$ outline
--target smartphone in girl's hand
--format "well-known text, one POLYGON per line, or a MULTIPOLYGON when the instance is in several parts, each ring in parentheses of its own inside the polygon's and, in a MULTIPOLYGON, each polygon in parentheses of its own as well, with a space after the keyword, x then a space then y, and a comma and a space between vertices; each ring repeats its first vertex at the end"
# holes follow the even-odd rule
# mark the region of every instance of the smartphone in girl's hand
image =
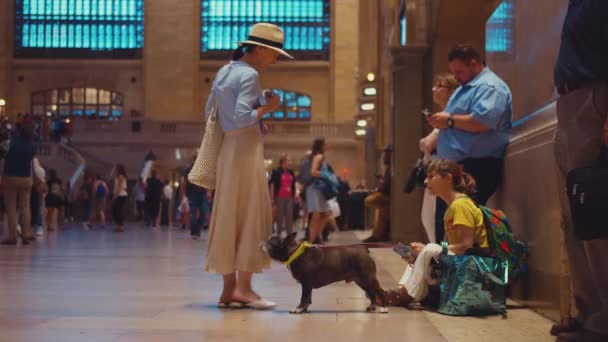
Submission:
POLYGON ((398 254, 404 259, 411 261, 415 260, 415 259, 417 255, 416 254, 409 245, 405 245, 399 242, 393 248, 394 251, 398 254))

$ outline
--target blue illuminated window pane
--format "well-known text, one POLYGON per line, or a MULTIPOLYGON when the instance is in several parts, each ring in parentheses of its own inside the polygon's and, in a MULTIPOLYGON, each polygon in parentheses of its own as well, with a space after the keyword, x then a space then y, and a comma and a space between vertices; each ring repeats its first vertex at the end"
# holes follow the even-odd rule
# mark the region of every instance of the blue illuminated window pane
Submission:
POLYGON ((279 110, 273 113, 272 119, 279 120, 310 120, 311 114, 311 106, 312 102, 310 96, 287 90, 281 89, 272 89, 281 99, 279 110))
POLYGON ((300 117, 300 119, 307 120, 309 120, 311 116, 310 111, 308 110, 301 110, 299 111, 300 117))
POLYGON ((223 58, 237 47, 236 42, 246 40, 249 28, 256 22, 271 22, 280 26, 285 34, 285 43, 284 48, 298 59, 328 59, 329 55, 330 31, 330 0, 286 0, 282 1, 272 0, 201 0, 201 56, 205 58, 223 58))
POLYGON ((503 52, 510 53, 512 52, 513 26, 513 0, 505 0, 498 6, 486 24, 486 52, 503 52))
POLYGON ((405 6, 405 2, 402 2, 402 7, 400 11, 400 18, 399 22, 400 30, 400 44, 401 46, 405 46, 407 42, 407 23, 405 6))
POLYGON ((400 20, 400 44, 403 46, 405 46, 407 41, 406 36, 406 18, 404 15, 400 20))
POLYGON ((298 99, 297 105, 300 106, 308 107, 311 106, 311 102, 310 97, 306 96, 299 96, 298 99))
POLYGON ((15 0, 15 57, 97 57, 136 58, 140 56, 143 45, 143 13, 144 0, 15 0))

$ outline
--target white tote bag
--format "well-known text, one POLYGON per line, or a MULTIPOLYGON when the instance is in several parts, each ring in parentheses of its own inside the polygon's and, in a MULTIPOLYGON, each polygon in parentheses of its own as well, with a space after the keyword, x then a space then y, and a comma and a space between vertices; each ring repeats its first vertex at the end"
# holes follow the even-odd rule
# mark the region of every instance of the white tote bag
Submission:
POLYGON ((193 166, 188 176, 188 181, 198 186, 208 189, 215 189, 216 184, 217 164, 218 155, 223 141, 224 133, 218 120, 218 114, 219 108, 216 100, 212 106, 205 126, 205 130, 198 154, 193 166))

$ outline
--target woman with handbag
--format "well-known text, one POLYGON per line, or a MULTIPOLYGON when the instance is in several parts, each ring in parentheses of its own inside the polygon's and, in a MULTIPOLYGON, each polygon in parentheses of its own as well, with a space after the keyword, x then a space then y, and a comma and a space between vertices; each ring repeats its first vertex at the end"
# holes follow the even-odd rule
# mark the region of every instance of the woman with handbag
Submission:
POLYGON ((335 222, 333 218, 331 208, 328 202, 328 199, 324 193, 326 189, 322 189, 321 186, 327 187, 331 186, 331 181, 327 178, 330 176, 336 177, 331 174, 325 161, 325 153, 327 149, 327 145, 324 138, 319 138, 314 140, 312 147, 311 160, 311 175, 314 181, 306 187, 306 205, 308 212, 312 215, 309 228, 309 241, 313 243, 320 243, 320 238, 322 231, 326 225, 330 224, 335 227, 335 222))
MULTIPOLYGON (((448 245, 448 254, 464 255, 466 251, 472 248, 487 249, 489 245, 482 212, 469 196, 475 192, 475 180, 468 174, 462 171, 462 167, 455 162, 447 160, 432 160, 427 169, 427 176, 425 183, 431 192, 448 203, 448 208, 444 217, 444 222, 448 245)), ((424 244, 414 241, 410 246, 413 254, 417 256, 412 267, 408 266, 401 279, 398 288, 387 292, 387 304, 393 306, 406 306, 413 302, 418 302, 425 298, 428 293, 428 286, 437 281, 431 278, 431 260, 442 255, 443 247, 434 243, 424 244)))
MULTIPOLYGON (((269 92, 264 96, 260 84, 260 74, 277 61, 279 54, 293 58, 282 49, 285 34, 280 28, 272 24, 260 23, 253 26, 248 37, 233 53, 232 61, 220 69, 216 75, 206 109, 207 114, 215 113, 224 135, 217 156, 214 206, 210 223, 205 271, 223 274, 223 290, 218 303, 219 307, 245 306, 256 309, 270 309, 276 305, 260 296, 252 289, 252 275, 270 267, 270 259, 259 247, 272 233, 272 212, 265 171, 262 136, 265 130, 260 121, 265 114, 275 111, 280 105, 279 97, 269 92)), ((192 179, 197 172, 193 169, 187 178, 192 179)))

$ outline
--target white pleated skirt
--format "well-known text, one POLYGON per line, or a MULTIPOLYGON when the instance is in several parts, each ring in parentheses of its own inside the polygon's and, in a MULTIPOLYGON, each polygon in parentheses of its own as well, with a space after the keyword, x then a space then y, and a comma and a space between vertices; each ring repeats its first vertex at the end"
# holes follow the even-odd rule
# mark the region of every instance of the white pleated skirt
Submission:
POLYGON ((265 171, 263 141, 258 125, 251 127, 234 131, 226 132, 218 157, 217 179, 215 196, 209 230, 207 255, 205 263, 205 270, 212 273, 227 274, 237 271, 242 271, 258 273, 265 269, 270 267, 270 258, 260 249, 261 244, 269 238, 272 233, 272 212, 270 195, 265 171))

